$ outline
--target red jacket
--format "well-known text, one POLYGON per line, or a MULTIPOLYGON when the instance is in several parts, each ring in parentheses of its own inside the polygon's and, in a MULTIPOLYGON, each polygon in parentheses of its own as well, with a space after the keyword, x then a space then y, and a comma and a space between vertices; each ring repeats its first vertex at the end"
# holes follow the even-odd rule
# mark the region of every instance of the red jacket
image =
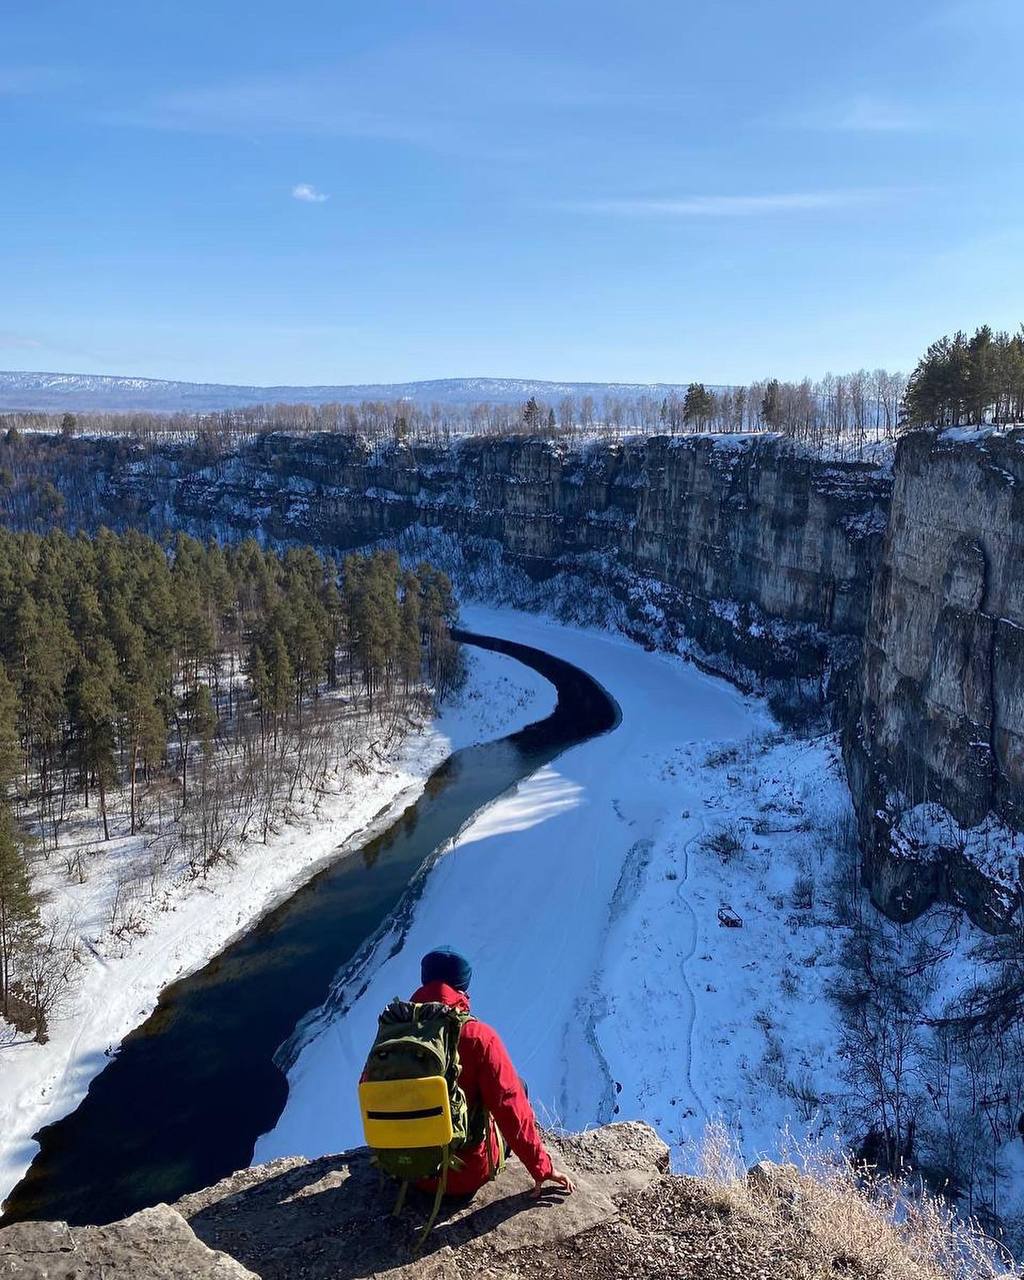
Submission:
MULTIPOLYGON (((546 1178, 552 1173, 552 1163, 539 1136, 533 1110, 520 1079, 500 1038, 493 1028, 475 1018, 463 1024, 459 1044, 461 1069, 459 1082, 471 1109, 482 1103, 491 1116, 508 1146, 535 1179, 546 1178)), ((489 1126, 490 1160, 485 1143, 458 1151, 463 1167, 449 1171, 447 1193, 454 1195, 470 1195, 486 1183, 498 1161, 498 1139, 493 1126, 489 1126)), ((422 987, 411 996, 414 1003, 439 1002, 467 1012, 470 1006, 466 995, 441 982, 433 982, 422 987)))

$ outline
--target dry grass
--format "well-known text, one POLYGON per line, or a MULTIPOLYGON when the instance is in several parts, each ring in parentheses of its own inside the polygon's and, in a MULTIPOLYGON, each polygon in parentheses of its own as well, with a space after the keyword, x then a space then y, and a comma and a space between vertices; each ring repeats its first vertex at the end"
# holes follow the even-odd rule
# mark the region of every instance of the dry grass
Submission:
POLYGON ((888 1280, 992 1280, 1022 1276, 1024 1272, 975 1223, 956 1217, 939 1198, 879 1177, 830 1150, 790 1142, 785 1165, 769 1166, 768 1177, 750 1176, 735 1139, 719 1122, 708 1125, 701 1150, 700 1173, 713 1190, 716 1208, 768 1225, 773 1231, 810 1236, 832 1260, 839 1273, 888 1280))

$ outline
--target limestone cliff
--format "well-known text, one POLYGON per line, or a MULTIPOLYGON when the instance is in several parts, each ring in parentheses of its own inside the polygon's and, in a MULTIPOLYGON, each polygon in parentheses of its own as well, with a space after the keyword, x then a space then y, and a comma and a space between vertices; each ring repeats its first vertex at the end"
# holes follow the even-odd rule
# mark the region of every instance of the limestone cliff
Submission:
POLYGON ((867 881, 879 906, 893 916, 909 918, 940 898, 960 902, 985 928, 1002 929, 1020 898, 1015 832, 1024 827, 1024 432, 915 434, 900 442, 893 475, 870 464, 824 462, 774 437, 661 437, 580 446, 549 439, 477 437, 447 445, 393 444, 373 447, 351 436, 266 434, 226 450, 213 444, 41 439, 0 444, 1 512, 18 527, 132 525, 157 533, 181 527, 197 535, 307 541, 334 552, 370 543, 389 543, 439 562, 457 577, 460 594, 549 610, 571 621, 617 625, 644 644, 685 649, 726 676, 768 692, 779 712, 825 706, 846 716, 845 754, 865 852, 867 881), (897 819, 908 808, 917 826, 897 819))
MULTIPOLYGON (((773 437, 664 437, 580 447, 531 438, 473 438, 448 446, 377 446, 338 434, 295 436, 270 433, 221 456, 186 447, 124 448, 101 441, 67 444, 53 443, 40 460, 58 489, 72 491, 64 518, 150 528, 183 527, 195 533, 297 539, 338 551, 371 542, 401 540, 450 565, 464 594, 499 591, 520 604, 538 603, 589 622, 614 619, 643 643, 687 646, 726 674, 775 690, 785 700, 822 703, 835 670, 850 669, 856 658, 867 615, 871 579, 885 524, 890 480, 882 470, 865 464, 822 462, 773 437)), ((0 497, 16 521, 33 522, 32 500, 11 491, 0 497)))
POLYGON ((846 738, 846 757, 866 855, 868 880, 878 905, 896 918, 911 918, 938 898, 961 903, 984 928, 1001 929, 1020 899, 1019 861, 1013 832, 1024 828, 1024 430, 1007 433, 917 433, 904 438, 898 448, 891 516, 867 620, 859 697, 846 738), (917 828, 899 815, 908 809, 919 815, 917 828))

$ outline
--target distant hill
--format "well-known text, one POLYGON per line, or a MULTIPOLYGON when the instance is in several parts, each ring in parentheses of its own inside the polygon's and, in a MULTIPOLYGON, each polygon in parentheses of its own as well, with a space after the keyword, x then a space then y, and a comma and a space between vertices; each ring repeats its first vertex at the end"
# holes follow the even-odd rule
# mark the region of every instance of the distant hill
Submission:
POLYGON ((249 386, 96 375, 32 372, 0 372, 0 410, 203 412, 269 403, 314 404, 406 399, 421 405, 438 404, 454 406, 484 402, 508 404, 526 401, 531 395, 553 404, 566 395, 579 399, 590 394, 598 404, 607 397, 664 396, 674 391, 682 394, 688 384, 578 383, 509 378, 459 378, 388 384, 296 386, 249 386))

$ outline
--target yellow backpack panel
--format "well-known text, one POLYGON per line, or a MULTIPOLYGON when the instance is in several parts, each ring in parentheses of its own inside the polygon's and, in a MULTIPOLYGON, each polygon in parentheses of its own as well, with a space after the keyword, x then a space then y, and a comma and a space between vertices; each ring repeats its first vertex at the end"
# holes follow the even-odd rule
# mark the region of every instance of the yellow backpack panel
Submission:
POLYGON ((442 1075, 410 1079, 363 1081, 359 1086, 359 1097, 366 1143, 370 1148, 385 1149, 444 1147, 453 1140, 453 1127, 448 1083, 442 1075))

